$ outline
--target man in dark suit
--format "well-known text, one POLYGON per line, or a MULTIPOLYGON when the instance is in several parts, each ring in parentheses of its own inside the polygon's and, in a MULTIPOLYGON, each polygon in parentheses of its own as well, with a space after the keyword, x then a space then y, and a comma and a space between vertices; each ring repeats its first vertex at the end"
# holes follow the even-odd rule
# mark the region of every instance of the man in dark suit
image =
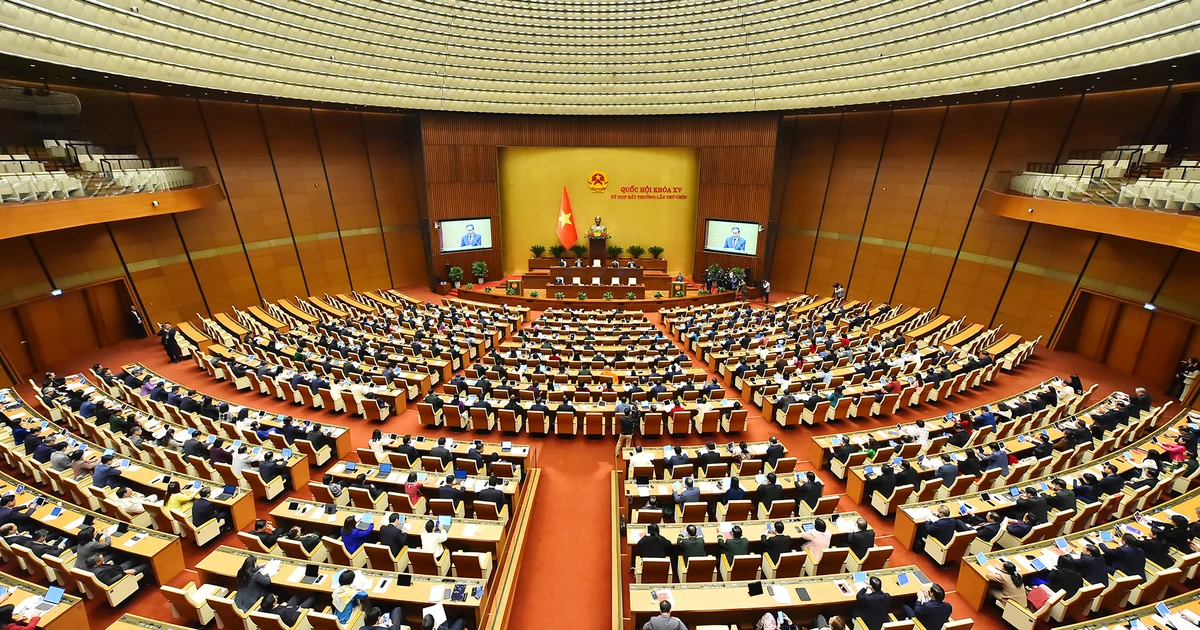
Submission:
POLYGON ((258 466, 258 472, 264 484, 268 484, 277 477, 281 477, 284 485, 285 489, 291 490, 291 476, 286 474, 288 468, 284 462, 275 460, 275 453, 272 451, 263 451, 263 459, 258 466))
POLYGON ((453 455, 450 450, 446 446, 446 437, 439 437, 437 441, 437 445, 430 450, 430 455, 439 458, 444 466, 450 464, 453 459, 453 455))
POLYGON ((763 506, 769 509, 773 501, 782 499, 783 495, 783 487, 777 483, 777 478, 775 473, 768 473, 766 483, 762 484, 758 487, 757 498, 760 506, 763 506))
POLYGON ((918 598, 918 603, 913 607, 904 604, 903 611, 905 617, 917 620, 925 630, 941 630, 948 621, 953 611, 952 605, 944 601, 946 593, 941 585, 933 584, 928 591, 922 591, 918 598))
POLYGON ((934 521, 925 523, 926 535, 935 539, 944 546, 948 545, 957 531, 964 531, 970 528, 966 524, 959 520, 951 517, 951 513, 949 507, 945 505, 940 505, 937 510, 937 514, 938 518, 934 521))
POLYGON ((875 534, 869 527, 868 521, 861 517, 856 520, 857 531, 851 532, 847 537, 847 546, 856 558, 863 559, 866 555, 870 548, 874 546, 875 534))
POLYGON ((981 458, 982 462, 982 470, 986 471, 995 468, 1001 469, 1001 474, 1006 476, 1009 472, 1009 461, 1007 452, 1002 447, 1002 445, 997 441, 990 443, 991 453, 981 458))
POLYGON ((1033 455, 1035 459, 1039 459, 1051 456, 1053 452, 1054 448, 1049 436, 1045 434, 1038 434, 1038 441, 1033 450, 1033 455))
POLYGON ((1147 561, 1145 551, 1137 546, 1138 539, 1131 534, 1127 533, 1122 536, 1123 544, 1111 549, 1104 547, 1103 555, 1108 565, 1110 573, 1121 572, 1128 576, 1137 575, 1144 579, 1146 578, 1145 566, 1147 561))
POLYGON ((380 528, 379 533, 381 543, 389 548, 394 556, 398 556, 403 548, 407 545, 408 535, 403 531, 399 525, 400 514, 393 513, 389 517, 388 522, 380 528))
POLYGON ((777 437, 771 435, 769 443, 763 459, 766 464, 772 467, 776 466, 779 459, 785 455, 785 447, 779 442, 777 437))
POLYGON ((1033 518, 1032 514, 1026 513, 1021 520, 1010 522, 1006 529, 1008 533, 1019 539, 1024 539, 1030 532, 1034 526, 1033 518))
POLYGON ((991 511, 987 513, 986 522, 980 525, 976 528, 977 534, 977 538, 986 542, 991 542, 997 537, 1001 529, 1003 522, 1003 518, 997 511, 991 511))
POLYGON ((1103 478, 1099 480, 1097 491, 1102 496, 1110 495, 1121 492, 1125 484, 1125 480, 1118 474, 1118 469, 1110 463, 1105 463, 1102 468, 1105 474, 1103 478))
POLYGON ((200 404, 194 397, 197 393, 193 390, 189 390, 186 396, 183 397, 180 402, 179 407, 181 411, 191 413, 197 413, 200 409, 200 404))
POLYGON ((231 521, 226 512, 225 508, 220 507, 210 501, 211 489, 207 485, 200 488, 196 498, 192 504, 192 521, 194 526, 200 526, 216 518, 218 523, 223 531, 231 521))
POLYGON ((494 475, 489 478, 488 486, 478 493, 477 500, 494 503, 498 511, 503 509, 506 504, 507 506, 508 498, 502 488, 504 481, 499 477, 494 475))
POLYGON ((764 552, 769 556, 774 563, 778 563, 781 555, 791 551, 793 541, 786 533, 783 521, 777 521, 770 525, 770 531, 761 535, 761 541, 764 552), (768 533, 773 534, 768 537, 768 533))
POLYGON ((184 456, 193 456, 204 460, 208 460, 208 448, 202 443, 193 437, 189 437, 184 443, 182 448, 184 456))
POLYGON ((812 470, 806 473, 806 481, 801 485, 800 492, 802 501, 810 507, 815 509, 823 493, 823 484, 812 470))
POLYGON ((135 575, 144 574, 150 567, 146 564, 134 564, 131 560, 118 566, 99 553, 94 553, 84 560, 87 570, 95 575, 97 579, 106 585, 114 585, 127 575, 135 575), (126 564, 131 565, 126 568, 126 564))
POLYGON ((866 630, 881 630, 884 624, 890 621, 891 596, 882 590, 882 581, 877 577, 871 575, 867 587, 860 589, 856 597, 856 605, 854 609, 854 616, 862 619, 866 626, 866 630))
POLYGON ((669 471, 678 465, 684 465, 688 463, 689 459, 680 446, 677 445, 673 447, 674 455, 667 457, 664 461, 664 465, 669 471))
POLYGON ((1017 500, 1012 510, 1011 516, 1015 519, 1027 514, 1031 516, 1035 524, 1046 522, 1048 517, 1048 506, 1046 498, 1041 496, 1035 487, 1031 486, 1025 488, 1017 500))
POLYGON ((696 465, 701 473, 706 472, 709 464, 720 463, 720 454, 717 452, 715 443, 709 440, 706 444, 705 450, 697 457, 696 465))
POLYGON ((405 455, 408 459, 410 463, 415 463, 419 461, 420 457, 416 449, 412 444, 412 439, 411 435, 405 435, 402 439, 402 443, 396 449, 396 451, 405 455))
POLYGON ((890 497, 893 493, 897 484, 896 477, 890 464, 884 464, 881 468, 880 474, 875 478, 870 486, 873 491, 877 491, 884 497, 890 497))
POLYGON ((639 539, 636 545, 636 551, 634 555, 634 563, 637 557, 646 558, 657 558, 664 559, 670 557, 672 550, 672 543, 666 538, 661 535, 659 525, 655 523, 650 523, 647 527, 646 535, 639 539))
POLYGON ((1109 572, 1107 564, 1100 549, 1095 544, 1088 544, 1076 564, 1079 572, 1090 584, 1103 584, 1107 586, 1109 578, 1109 572))
POLYGON ((465 491, 457 486, 457 481, 454 475, 450 474, 445 477, 444 484, 438 487, 438 492, 439 498, 452 500, 455 510, 462 503, 465 491))

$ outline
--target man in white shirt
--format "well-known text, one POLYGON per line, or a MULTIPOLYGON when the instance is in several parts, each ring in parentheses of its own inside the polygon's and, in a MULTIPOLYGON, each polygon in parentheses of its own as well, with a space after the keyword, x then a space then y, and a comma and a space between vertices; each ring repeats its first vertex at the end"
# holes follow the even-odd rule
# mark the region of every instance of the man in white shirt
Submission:
POLYGON ((131 515, 136 515, 146 512, 143 503, 149 501, 154 502, 158 499, 153 496, 148 497, 134 491, 127 487, 119 487, 110 499, 115 504, 122 510, 131 515))
POLYGON ((641 445, 635 447, 635 452, 630 458, 629 464, 631 470, 636 466, 654 466, 654 455, 650 452, 645 451, 641 445))
POLYGON ((232 468, 235 474, 239 478, 243 478, 243 471, 254 467, 251 458, 247 445, 241 444, 233 455, 232 468))

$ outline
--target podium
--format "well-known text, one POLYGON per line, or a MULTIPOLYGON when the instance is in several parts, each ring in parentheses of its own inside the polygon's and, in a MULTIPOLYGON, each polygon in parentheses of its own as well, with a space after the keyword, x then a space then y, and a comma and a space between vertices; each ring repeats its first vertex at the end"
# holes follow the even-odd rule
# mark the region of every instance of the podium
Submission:
POLYGON ((607 238, 589 237, 589 264, 591 260, 600 260, 602 265, 606 264, 607 248, 607 238))

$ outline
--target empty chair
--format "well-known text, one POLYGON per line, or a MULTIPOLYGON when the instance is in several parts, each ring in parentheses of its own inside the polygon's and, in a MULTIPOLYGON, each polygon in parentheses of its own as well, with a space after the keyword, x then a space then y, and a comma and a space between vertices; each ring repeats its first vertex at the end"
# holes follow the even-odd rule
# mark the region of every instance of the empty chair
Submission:
POLYGON ((695 556, 681 560, 679 570, 679 582, 684 583, 705 583, 712 582, 716 573, 717 563, 716 557, 712 556, 695 556))
POLYGON ((848 547, 831 547, 824 550, 819 559, 814 559, 811 555, 806 558, 804 568, 805 574, 809 576, 826 575, 841 573, 846 560, 850 552, 848 547))
POLYGON ((778 562, 773 561, 769 555, 764 555, 762 567, 764 579, 779 579, 799 577, 803 575, 807 559, 807 553, 803 551, 794 551, 780 554, 778 562))
POLYGON ((758 579, 760 568, 762 564, 762 556, 758 554, 747 554, 743 555, 735 555, 732 561, 722 554, 720 561, 720 574, 723 581, 748 581, 758 579))
POLYGON ((160 590, 169 603, 172 616, 177 620, 190 624, 205 626, 214 620, 214 613, 206 598, 212 596, 222 597, 228 594, 228 589, 210 584, 205 584, 197 588, 194 582, 189 582, 181 588, 177 588, 163 585, 160 590))
POLYGON ((847 557, 845 564, 845 572, 872 571, 885 568, 894 550, 892 546, 874 546, 869 548, 866 554, 863 558, 858 558, 852 551, 847 557))
POLYGON ((637 559, 635 569, 635 583, 669 583, 672 571, 671 566, 671 560, 666 558, 643 558, 639 556, 637 559))

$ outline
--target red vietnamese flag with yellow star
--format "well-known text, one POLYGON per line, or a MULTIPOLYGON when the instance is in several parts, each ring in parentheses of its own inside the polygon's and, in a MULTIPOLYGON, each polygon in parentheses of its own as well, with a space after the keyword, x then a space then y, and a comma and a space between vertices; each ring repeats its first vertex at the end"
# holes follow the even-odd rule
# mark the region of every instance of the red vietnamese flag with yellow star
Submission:
POLYGON ((557 222, 556 232, 561 244, 565 247, 569 248, 577 242, 578 238, 576 227, 566 187, 564 185, 560 203, 560 207, 557 222))

